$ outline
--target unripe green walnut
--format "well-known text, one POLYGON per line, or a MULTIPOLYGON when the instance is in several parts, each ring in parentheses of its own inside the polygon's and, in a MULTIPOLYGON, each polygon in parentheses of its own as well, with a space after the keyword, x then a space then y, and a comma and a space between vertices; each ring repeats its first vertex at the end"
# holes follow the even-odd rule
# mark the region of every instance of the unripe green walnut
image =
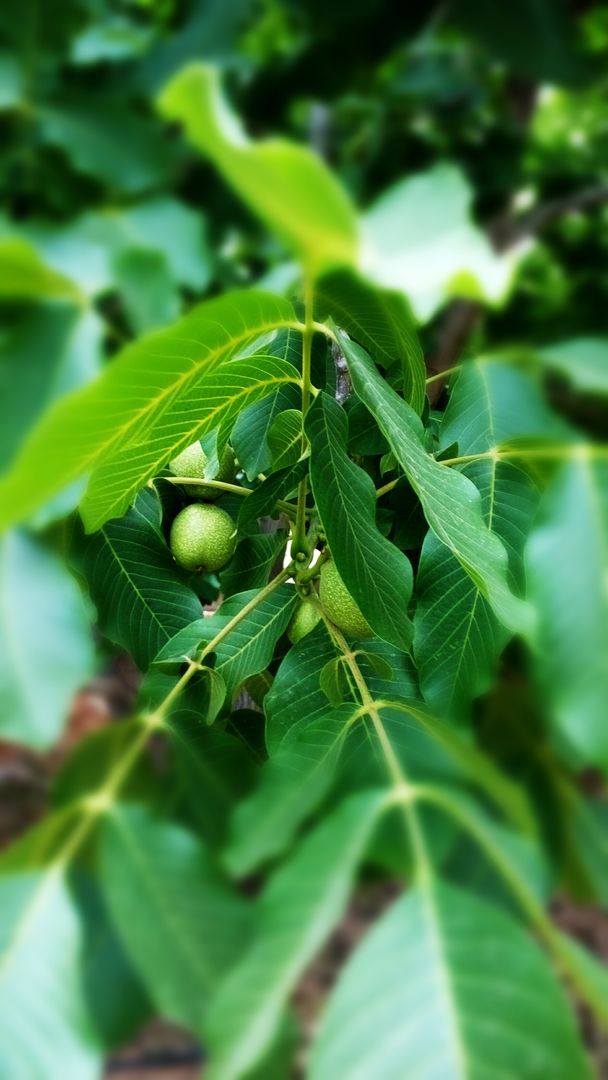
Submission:
MULTIPOLYGON (((184 450, 174 459, 169 463, 169 468, 174 475, 203 479, 208 458, 199 442, 195 442, 184 450)), ((235 480, 236 469, 234 453, 227 444, 219 460, 219 471, 211 479, 218 480, 224 483, 231 483, 235 480)), ((222 493, 221 489, 206 485, 191 485, 185 484, 184 489, 188 494, 196 498, 211 500, 217 499, 222 493)))
POLYGON ((298 606, 287 628, 287 635, 292 644, 295 644, 314 629, 321 617, 318 607, 310 601, 302 601, 298 606))
POLYGON ((330 559, 322 565, 320 573, 320 586, 319 593, 321 604, 328 618, 340 629, 345 633, 358 638, 368 638, 373 636, 373 632, 358 606, 351 596, 337 570, 334 561, 330 559))
POLYGON ((236 544, 236 525, 232 518, 221 508, 201 503, 192 503, 180 512, 173 521, 170 536, 170 548, 178 564, 188 571, 199 570, 216 571, 224 567, 233 556, 236 544))

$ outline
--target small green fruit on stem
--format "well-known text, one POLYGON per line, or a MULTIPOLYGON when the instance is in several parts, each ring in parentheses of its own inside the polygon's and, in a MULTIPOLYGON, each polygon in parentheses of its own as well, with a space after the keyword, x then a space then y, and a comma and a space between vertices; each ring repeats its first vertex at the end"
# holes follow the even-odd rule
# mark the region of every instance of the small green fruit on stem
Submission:
POLYGON ((337 570, 334 562, 331 558, 322 565, 320 575, 320 587, 319 592, 322 608, 330 620, 343 632, 357 638, 368 638, 373 636, 373 632, 358 606, 351 596, 337 570))
MULTIPOLYGON (((197 479, 205 479, 205 470, 208 460, 200 442, 195 442, 184 450, 174 459, 169 464, 170 471, 176 476, 197 479)), ((219 468, 216 474, 208 479, 218 480, 224 483, 233 483, 236 473, 236 464, 234 454, 231 447, 227 445, 219 460, 219 468)), ((221 489, 203 485, 189 485, 185 484, 183 489, 190 495, 196 498, 210 500, 215 500, 222 494, 221 489)))
POLYGON ((223 510, 217 507, 199 503, 193 503, 180 512, 173 521, 170 536, 170 548, 178 564, 188 571, 199 570, 216 571, 225 566, 233 556, 236 544, 236 526, 234 520, 223 510))
POLYGON ((321 619, 321 615, 316 604, 309 601, 302 601, 298 606, 287 628, 287 635, 292 644, 296 644, 305 636, 312 631, 321 619))

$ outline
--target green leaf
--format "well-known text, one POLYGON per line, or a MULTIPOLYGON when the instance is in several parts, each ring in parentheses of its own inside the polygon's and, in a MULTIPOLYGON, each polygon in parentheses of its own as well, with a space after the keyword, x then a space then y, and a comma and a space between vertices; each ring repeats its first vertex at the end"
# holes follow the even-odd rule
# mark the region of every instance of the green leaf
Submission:
POLYGON ((280 413, 273 422, 268 434, 268 441, 272 456, 272 471, 294 464, 302 454, 302 447, 303 431, 301 410, 288 409, 280 413))
MULTIPOLYGON (((184 426, 166 440, 174 445, 161 449, 162 465, 196 438, 198 431, 206 429, 197 423, 202 382, 225 361, 254 350, 256 341, 294 319, 292 305, 277 297, 253 290, 229 294, 203 303, 171 327, 154 332, 126 347, 96 381, 54 405, 29 437, 10 472, 0 481, 0 529, 24 518, 56 492, 103 460, 113 451, 130 446, 126 453, 127 461, 140 440, 165 419, 180 414, 184 426)), ((127 507, 134 491, 124 492, 121 481, 120 497, 108 516, 119 514, 127 507)), ((209 422, 209 430, 218 423, 209 422)))
POLYGON ((98 372, 100 367, 103 326, 98 316, 93 311, 83 311, 69 304, 40 304, 29 308, 6 331, 0 343, 0 470, 4 471, 9 465, 32 426, 56 398, 89 382, 98 372))
MULTIPOLYGON (((462 720, 468 717, 472 700, 489 689, 495 676, 498 657, 511 635, 499 622, 481 591, 465 571, 460 563, 432 532, 424 540, 417 577, 414 650, 424 695, 431 708, 441 716, 462 720)), ((509 555, 513 579, 520 582, 523 549, 537 503, 537 493, 524 472, 509 463, 490 460, 470 464, 462 470, 481 492, 484 520, 503 541, 509 555)))
POLYGON ((18 108, 22 105, 24 97, 24 77, 25 73, 23 67, 19 62, 18 57, 3 50, 0 54, 0 109, 4 111, 18 108))
POLYGON ((451 388, 450 398, 439 429, 439 446, 442 451, 457 443, 459 456, 482 453, 518 440, 536 438, 540 440, 564 437, 569 430, 548 406, 540 380, 534 373, 496 358, 481 357, 463 364, 451 388))
POLYGON ((249 790, 253 764, 249 752, 240 740, 217 727, 208 728, 204 725, 198 712, 190 710, 182 698, 179 706, 171 711, 165 722, 173 762, 184 800, 202 837, 215 850, 223 845, 231 812, 240 797, 249 790))
POLYGON ((499 538, 489 530, 483 519, 480 493, 466 476, 434 460, 423 448, 421 423, 409 406, 396 395, 381 377, 364 350, 341 334, 340 339, 355 391, 373 414, 405 472, 411 485, 419 497, 429 524, 439 539, 447 546, 488 601, 497 617, 511 630, 530 633, 533 628, 533 611, 510 590, 508 583, 508 565, 507 554, 499 538))
POLYGON ((157 253, 130 248, 114 260, 115 283, 130 326, 135 336, 166 325, 178 318, 181 306, 181 299, 171 280, 166 263, 162 255, 157 253))
POLYGON ((261 1058, 274 1038, 283 1008, 304 969, 318 950, 344 910, 356 871, 383 807, 384 796, 377 792, 367 792, 346 800, 303 842, 293 858, 282 866, 268 884, 259 902, 256 937, 238 965, 230 972, 210 1007, 206 1027, 210 1052, 209 1080, 237 1080, 261 1058))
POLYGON ((580 766, 593 763, 608 770, 608 732, 605 721, 608 696, 608 589, 608 463, 593 459, 591 450, 586 454, 581 453, 556 474, 542 501, 539 523, 532 533, 526 549, 526 566, 529 594, 539 613, 539 634, 534 653, 535 673, 564 755, 571 761, 573 753, 580 766))
POLYGON ((299 460, 292 464, 274 472, 261 483, 243 503, 239 511, 238 520, 239 529, 243 527, 252 521, 273 513, 278 499, 290 495, 307 472, 308 464, 306 460, 299 460))
POLYGON ((80 958, 82 989, 92 1021, 101 1043, 104 1047, 113 1048, 124 1044, 137 1036, 146 1022, 151 1018, 152 1004, 126 955, 101 894, 97 880, 77 865, 70 874, 70 884, 83 927, 83 945, 80 958))
POLYGON ((0 931, 0 1074, 8 1079, 59 1080, 71 1075, 81 1080, 98 1080, 102 1066, 101 1047, 87 1008, 82 977, 81 963, 84 940, 83 928, 67 882, 59 864, 49 869, 29 869, 0 877, 0 904, 2 911, 0 931))
POLYGON ((357 455, 368 455, 387 454, 388 445, 374 418, 362 402, 353 397, 348 401, 348 423, 349 427, 348 446, 350 452, 357 455))
POLYGON ((322 801, 331 786, 339 757, 349 730, 348 721, 354 710, 350 705, 340 710, 328 710, 325 717, 305 726, 290 739, 283 742, 274 756, 263 766, 257 787, 249 797, 238 805, 232 819, 230 841, 224 857, 225 864, 234 877, 245 877, 267 860, 283 853, 289 846, 297 829, 322 801))
POLYGON ((591 894, 594 900, 601 905, 604 910, 608 912, 608 806, 603 802, 586 798, 582 795, 575 794, 571 802, 566 803, 565 815, 572 832, 572 842, 591 888, 591 894))
POLYGON ((389 662, 382 656, 366 650, 359 650, 357 656, 363 658, 372 668, 376 676, 383 680, 390 681, 393 679, 393 671, 389 662))
POLYGON ((231 440, 240 464, 249 480, 254 480, 262 473, 266 473, 272 464, 272 453, 268 440, 269 433, 275 420, 285 410, 295 409, 300 404, 301 394, 296 386, 280 386, 266 398, 245 409, 239 414, 233 430, 231 440))
MULTIPOLYGON (((296 386, 281 386, 266 398, 243 410, 239 415, 232 431, 231 441, 241 467, 250 481, 254 480, 262 473, 266 473, 272 464, 272 454, 268 440, 269 433, 278 415, 285 410, 298 408, 301 403, 301 391, 296 386)), ((301 371, 302 351, 302 334, 290 328, 280 330, 266 348, 269 354, 288 361, 301 371)))
POLYGON ((93 670, 94 656, 87 611, 77 584, 57 557, 36 540, 24 533, 12 531, 0 539, 0 734, 3 739, 12 740, 39 749, 46 748, 57 740, 67 719, 68 709, 75 691, 87 681, 93 670))
MULTIPOLYGON (((328 711, 328 700, 320 685, 320 673, 324 665, 339 654, 323 623, 319 623, 317 627, 291 648, 279 667, 272 687, 265 699, 264 706, 267 717, 266 739, 269 753, 274 755, 285 739, 292 738, 302 728, 324 718, 328 711)), ((421 703, 415 674, 409 654, 378 640, 366 643, 365 657, 361 657, 361 665, 373 696, 410 704, 421 703), (371 652, 377 653, 390 663, 392 674, 390 679, 380 679, 366 657, 371 652)), ((402 714, 398 719, 401 727, 405 727, 402 714)))
POLYGON ((212 257, 207 244, 204 218, 200 212, 173 198, 164 195, 149 198, 132 206, 122 208, 119 213, 110 211, 101 222, 107 232, 109 218, 116 230, 115 249, 122 250, 134 249, 150 251, 163 256, 173 281, 201 294, 209 284, 212 270, 212 257))
POLYGON ((83 566, 103 631, 109 638, 127 649, 141 669, 145 670, 162 647, 182 628, 201 616, 201 603, 195 592, 187 585, 160 534, 160 506, 155 492, 146 490, 139 496, 134 505, 123 518, 106 523, 98 533, 85 539, 83 566))
POLYGON ((227 694, 227 689, 222 675, 218 672, 211 668, 206 668, 201 673, 201 678, 206 685, 207 705, 205 716, 205 721, 208 726, 212 726, 222 710, 227 694))
POLYGON ((374 486, 370 477, 350 460, 346 453, 347 417, 343 409, 326 394, 321 392, 317 396, 306 417, 306 432, 311 443, 310 478, 316 504, 337 568, 347 588, 372 628, 379 636, 399 647, 406 649, 411 641, 412 628, 406 611, 412 589, 412 570, 408 558, 381 535, 375 523, 376 501, 374 486))
POLYGON ((5 236, 0 239, 0 297, 5 300, 19 299, 65 298, 78 302, 82 299, 80 291, 75 283, 47 266, 31 244, 17 236, 9 237, 5 236))
POLYGON ((592 1076, 566 998, 543 954, 520 926, 499 909, 455 887, 433 880, 415 885, 378 922, 349 959, 325 1012, 313 1051, 310 1069, 311 1080, 331 1080, 338 1076, 380 1077, 384 1080, 400 1080, 404 1075, 425 1074, 455 1080, 500 1075, 530 1078, 547 1075, 558 1080, 592 1076))
POLYGON ((251 209, 316 274, 334 264, 352 264, 356 258, 357 228, 355 212, 345 191, 322 162, 308 149, 278 138, 250 143, 223 96, 217 71, 208 65, 191 63, 165 87, 159 100, 160 111, 168 119, 182 123, 189 139, 202 153, 209 156, 224 178, 251 209))
POLYGON ((225 598, 244 591, 262 587, 267 584, 270 572, 285 547, 287 533, 283 530, 271 533, 255 534, 244 538, 239 542, 232 560, 220 574, 221 590, 225 598))
POLYGON ((479 589, 463 569, 459 562, 433 534, 429 532, 423 544, 416 583, 417 604, 414 619, 414 653, 420 676, 421 689, 430 708, 442 717, 462 722, 469 719, 471 702, 490 688, 496 673, 499 655, 511 635, 499 622, 479 589))
POLYGON ((127 102, 124 94, 113 100, 92 90, 88 95, 81 85, 72 95, 64 94, 62 99, 38 107, 41 137, 44 142, 62 150, 78 173, 94 178, 114 191, 121 191, 133 195, 167 183, 176 159, 176 152, 166 140, 153 119, 127 102))
POLYGON ((608 1026, 608 973, 602 960, 587 951, 580 943, 557 929, 553 934, 555 952, 579 992, 584 991, 586 1001, 590 1004, 601 1021, 604 1029, 608 1026))
MULTIPOLYGON (((424 541, 416 583, 417 605, 414 619, 416 656, 424 697, 436 714, 461 720, 469 717, 471 701, 488 689, 495 674, 498 657, 510 635, 499 622, 482 593, 448 549, 430 532, 424 541)), ((446 449, 457 442, 460 456, 486 452, 501 444, 525 437, 550 438, 553 432, 562 434, 561 424, 546 405, 538 381, 517 367, 484 359, 466 362, 457 378, 439 432, 439 446, 446 449)), ((481 492, 484 521, 503 541, 509 557, 510 578, 517 587, 523 585, 523 549, 538 499, 536 490, 524 472, 515 465, 492 457, 465 465, 462 470, 481 492)))
MULTIPOLYGON (((64 808, 68 811, 82 809, 86 799, 91 793, 103 788, 106 780, 125 756, 129 756, 132 746, 141 734, 141 724, 138 717, 121 718, 121 723, 110 723, 89 732, 77 742, 53 779, 52 788, 52 804, 54 811, 64 808)), ((144 755, 134 765, 127 782, 128 790, 150 790, 150 760, 144 755)), ((31 830, 24 836, 24 842, 33 835, 31 830)), ((40 828, 53 818, 45 817, 40 828)))
POLYGON ((112 915, 125 947, 157 1007, 163 1014, 194 1031, 199 1030, 207 1000, 227 971, 240 955, 249 933, 249 917, 246 905, 220 878, 200 841, 180 825, 155 819, 145 807, 132 805, 114 807, 103 827, 101 849, 101 881, 112 915))
MULTIPOLYGON (((135 253, 157 258, 164 266, 172 299, 178 296, 177 286, 186 286, 201 293, 209 283, 211 272, 211 258, 206 242, 203 218, 184 204, 168 196, 153 196, 130 206, 87 212, 73 220, 59 225, 44 220, 30 219, 19 225, 19 236, 33 245, 48 266, 77 284, 89 296, 96 297, 116 290, 120 259, 135 253)), ((7 221, 6 229, 14 230, 13 224, 7 221)))
POLYGON ((365 348, 376 362, 387 368, 399 362, 402 373, 402 383, 405 399, 417 413, 421 413, 426 399, 426 369, 412 314, 402 293, 376 287, 351 270, 337 270, 323 277, 315 289, 315 306, 323 319, 329 316, 355 340, 365 348))
POLYGON ((240 46, 244 28, 253 10, 252 0, 233 0, 228 7, 220 0, 199 0, 191 5, 180 19, 176 21, 174 29, 166 28, 156 41, 154 48, 137 70, 143 86, 150 91, 156 88, 174 72, 182 68, 188 61, 204 57, 223 62, 230 56, 235 54, 240 46))
POLYGON ((328 661, 320 670, 319 679, 320 687, 327 698, 330 705, 334 707, 339 706, 347 695, 349 688, 348 679, 344 667, 344 662, 343 657, 338 656, 333 659, 328 661))
MULTIPOLYGON (((216 647, 214 670, 224 678, 229 699, 248 677, 265 669, 272 658, 276 642, 287 627, 297 599, 293 585, 281 584, 250 611, 227 635, 216 647)), ((211 642, 215 636, 225 629, 238 612, 256 597, 256 589, 229 597, 212 616, 195 621, 178 633, 165 645, 156 658, 154 666, 169 668, 196 654, 201 644, 211 642)))
POLYGON ((135 494, 172 457, 198 438, 220 425, 226 432, 242 408, 264 397, 280 384, 299 384, 299 373, 287 362, 263 355, 233 361, 199 380, 195 391, 191 385, 187 395, 177 393, 160 415, 135 442, 121 443, 109 451, 94 469, 81 505, 83 519, 89 532, 99 527, 110 518, 124 512, 135 494))
POLYGON ((575 390, 583 393, 608 395, 608 339, 599 337, 586 337, 560 342, 535 351, 534 359, 539 361, 548 369, 565 377, 575 390))
POLYGON ((324 624, 321 620, 314 629, 289 650, 279 666, 273 684, 264 701, 264 709, 267 717, 266 730, 266 739, 268 750, 271 756, 277 752, 283 740, 301 724, 305 726, 323 720, 328 711, 328 699, 320 686, 320 672, 325 664, 336 657, 337 650, 324 624))
POLYGON ((589 953, 555 928, 545 911, 544 903, 539 902, 537 891, 538 874, 533 849, 522 847, 521 841, 514 846, 513 839, 521 840, 500 829, 459 791, 427 785, 418 787, 419 798, 428 800, 446 811, 473 838, 494 868, 502 877, 523 911, 532 922, 550 949, 561 970, 568 976, 585 1002, 590 1005, 603 1024, 608 1023, 608 974, 589 953))
POLYGON ((472 190, 461 171, 453 165, 440 163, 425 172, 399 180, 379 196, 367 212, 363 221, 362 266, 367 276, 381 286, 407 294, 417 318, 427 321, 448 297, 457 296, 497 303, 506 295, 519 253, 515 251, 507 255, 496 255, 486 235, 471 220, 472 190))

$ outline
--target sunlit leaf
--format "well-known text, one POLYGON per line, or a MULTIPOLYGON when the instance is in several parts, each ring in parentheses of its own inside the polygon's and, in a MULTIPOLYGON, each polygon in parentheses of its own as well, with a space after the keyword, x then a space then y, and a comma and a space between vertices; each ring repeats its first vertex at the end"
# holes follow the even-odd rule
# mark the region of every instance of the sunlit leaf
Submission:
MULTIPOLYGON (((194 439, 199 428, 196 399, 201 383, 225 361, 252 351, 255 340, 294 320, 292 305, 276 297, 254 291, 231 294, 201 304, 172 327, 152 333, 126 347, 95 382, 65 398, 50 409, 25 444, 10 473, 0 482, 0 529, 23 518, 51 496, 113 451, 128 444, 136 445, 152 427, 189 401, 189 415, 183 414, 184 429, 175 429, 160 453, 162 465, 194 439)), ((119 515, 129 504, 135 492, 121 486, 120 498, 108 511, 107 517, 119 515)))
POLYGON ((418 318, 427 321, 448 296, 459 296, 494 302, 502 300, 508 289, 517 253, 499 256, 493 250, 485 234, 472 223, 470 212, 472 192, 461 171, 452 164, 438 164, 427 172, 400 180, 378 197, 364 217, 362 266, 369 277, 385 288, 400 290, 407 295, 418 318))
MULTIPOLYGON (((297 409, 301 403, 301 392, 296 386, 281 386, 265 399, 244 409, 239 415, 232 431, 231 440, 241 467, 250 481, 254 480, 262 473, 266 473, 272 464, 272 453, 268 440, 269 433, 276 419, 284 410, 297 409)), ((268 353, 288 361, 300 370, 302 354, 302 335, 292 329, 280 330, 267 348, 268 353)))
POLYGON ((355 258, 357 239, 356 217, 346 192, 322 162, 308 149, 278 138, 250 143, 223 97, 217 71, 208 65, 193 63, 180 72, 163 91, 159 101, 160 110, 165 117, 182 123, 191 142, 211 159, 227 181, 250 207, 302 260, 315 274, 334 264, 351 264, 355 258))
POLYGON ((175 392, 172 398, 133 442, 115 444, 94 468, 80 509, 88 531, 93 530, 125 510, 138 490, 164 466, 176 453, 219 425, 227 432, 242 408, 265 397, 278 386, 298 384, 300 380, 296 370, 288 362, 263 355, 236 360, 200 378, 195 388, 189 386, 187 393, 175 392))
POLYGON ((48 267, 31 244, 17 236, 0 238, 0 296, 4 299, 38 299, 48 297, 62 297, 77 301, 80 299, 80 290, 72 281, 48 267))
POLYGON ((302 454, 302 440, 303 436, 302 423, 302 413, 298 410, 289 409, 280 413, 273 422, 268 434, 269 446, 273 457, 272 464, 273 471, 294 464, 302 454))

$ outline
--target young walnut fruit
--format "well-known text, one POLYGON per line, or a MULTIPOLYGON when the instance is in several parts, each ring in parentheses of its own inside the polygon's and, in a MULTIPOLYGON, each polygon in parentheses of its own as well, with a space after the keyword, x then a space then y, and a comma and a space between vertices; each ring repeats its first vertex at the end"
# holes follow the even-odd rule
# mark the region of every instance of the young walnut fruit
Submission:
MULTIPOLYGON (((207 464, 207 457, 199 441, 195 442, 184 450, 174 459, 169 464, 170 471, 176 476, 203 479, 205 475, 205 468, 207 464)), ((234 454, 230 446, 227 444, 219 460, 219 468, 216 474, 208 479, 218 480, 224 483, 233 483, 236 473, 236 464, 234 454)), ((211 501, 215 500, 222 494, 222 490, 209 485, 193 484, 184 484, 184 490, 192 497, 211 501)))
POLYGON ((373 636, 373 632, 358 606, 348 591, 332 559, 322 565, 320 573, 320 586, 319 593, 321 604, 328 618, 343 632, 357 638, 369 638, 373 636))
POLYGON ((178 564, 188 571, 201 570, 214 572, 224 567, 233 556, 236 544, 236 526, 234 520, 225 511, 218 507, 200 503, 193 503, 181 511, 174 519, 170 534, 170 548, 178 564))

